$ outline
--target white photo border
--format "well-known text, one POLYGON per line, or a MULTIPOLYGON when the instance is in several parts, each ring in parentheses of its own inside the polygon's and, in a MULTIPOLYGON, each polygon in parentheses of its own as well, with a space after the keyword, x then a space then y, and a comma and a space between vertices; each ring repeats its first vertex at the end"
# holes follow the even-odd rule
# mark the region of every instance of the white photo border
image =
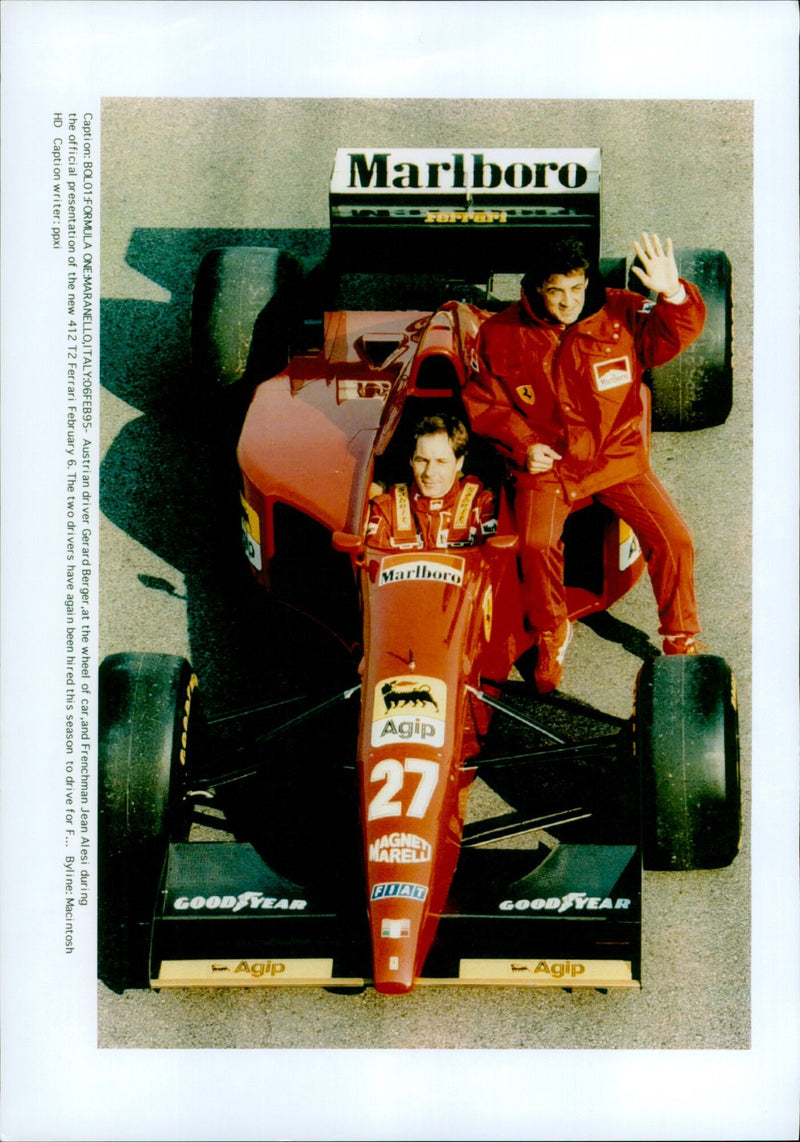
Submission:
POLYGON ((798 1081, 797 882, 797 269, 797 9, 791 2, 687 3, 206 3, 7 0, 2 9, 2 330, 3 599, 2 622, 2 1137, 19 1139, 474 1138, 796 1138, 798 1081), (53 597, 50 571, 60 563, 61 521, 52 500, 53 460, 63 449, 60 426, 43 417, 55 305, 46 276, 41 219, 48 213, 45 147, 53 108, 64 102, 98 110, 101 96, 200 97, 248 97, 663 98, 753 99, 755 107, 755 366, 754 757, 776 759, 775 779, 754 779, 752 1050, 736 1052, 451 1052, 327 1052, 323 1068, 311 1052, 223 1052, 99 1051, 95 1048, 94 965, 88 965, 79 995, 63 995, 49 917, 62 908, 60 886, 47 883, 52 853, 35 838, 39 795, 26 778, 57 752, 63 726, 46 699, 61 690, 58 650, 50 652, 61 597, 53 597), (651 1106, 647 1114, 631 1114, 631 1092, 651 1106), (430 1103, 437 1088, 449 1089, 445 1106, 430 1103))

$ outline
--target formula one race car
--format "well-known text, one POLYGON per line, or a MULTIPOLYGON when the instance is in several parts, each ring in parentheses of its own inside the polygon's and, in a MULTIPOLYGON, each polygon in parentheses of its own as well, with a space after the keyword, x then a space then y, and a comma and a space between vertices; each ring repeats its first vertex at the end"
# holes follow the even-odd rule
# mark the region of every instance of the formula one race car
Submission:
MULTIPOLYGON (((423 413, 451 411, 465 419, 461 397, 482 320, 512 297, 532 246, 555 229, 574 231, 599 254, 599 151, 338 151, 331 186, 331 243, 324 261, 301 272, 284 250, 243 245, 211 250, 200 265, 194 296, 195 371, 213 383, 253 390, 238 442, 243 538, 254 590, 268 602, 270 653, 281 664, 298 658, 302 669, 265 678, 261 699, 249 710, 210 708, 187 661, 153 654, 113 654, 100 666, 100 976, 111 988, 282 984, 408 992, 417 984, 500 984, 631 988, 641 985, 641 869, 687 870, 724 867, 734 859, 741 835, 735 680, 723 659, 710 655, 647 658, 637 678, 633 718, 622 722, 586 708, 577 712, 589 728, 567 741, 558 727, 558 700, 537 700, 526 683, 532 641, 524 623, 513 517, 498 458, 476 439, 467 462, 499 495, 498 531, 479 546, 435 551, 378 550, 365 537, 371 483, 407 478, 410 433, 423 413), (192 823, 223 829, 224 840, 189 840, 192 823), (335 665, 308 633, 312 626, 338 647, 335 665), (488 791, 489 816, 469 801, 476 785, 488 791)), ((693 250, 678 252, 682 274, 699 285, 710 311, 705 333, 681 358, 651 376, 654 425, 680 431, 722 423, 731 406, 729 265, 719 251, 693 250)), ((629 525, 589 501, 571 515, 565 534, 567 595, 574 620, 604 612, 637 582, 645 565, 629 525)), ((623 260, 600 263, 609 283, 626 285, 628 266, 623 260)))

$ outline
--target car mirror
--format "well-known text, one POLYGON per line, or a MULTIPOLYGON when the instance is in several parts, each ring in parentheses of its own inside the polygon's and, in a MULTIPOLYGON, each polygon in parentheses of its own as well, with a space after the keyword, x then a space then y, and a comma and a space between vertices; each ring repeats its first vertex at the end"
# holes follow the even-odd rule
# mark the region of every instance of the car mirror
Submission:
POLYGON ((332 545, 334 549, 339 552, 346 552, 352 554, 359 554, 363 551, 364 545, 364 541, 361 535, 340 531, 335 531, 332 537, 332 545))
POLYGON ((507 534, 503 535, 494 535, 487 538, 486 544, 492 548, 506 550, 516 550, 519 544, 519 537, 514 534, 507 534))

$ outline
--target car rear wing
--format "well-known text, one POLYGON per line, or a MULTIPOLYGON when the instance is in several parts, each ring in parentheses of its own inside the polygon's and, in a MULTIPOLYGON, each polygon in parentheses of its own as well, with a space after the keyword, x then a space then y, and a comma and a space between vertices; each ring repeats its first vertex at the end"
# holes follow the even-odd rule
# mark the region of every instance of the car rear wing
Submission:
POLYGON ((331 254, 342 271, 451 272, 473 277, 488 272, 517 273, 525 270, 529 251, 547 235, 567 233, 582 237, 592 258, 599 254, 601 150, 597 149, 544 149, 342 148, 337 150, 330 187, 331 254))

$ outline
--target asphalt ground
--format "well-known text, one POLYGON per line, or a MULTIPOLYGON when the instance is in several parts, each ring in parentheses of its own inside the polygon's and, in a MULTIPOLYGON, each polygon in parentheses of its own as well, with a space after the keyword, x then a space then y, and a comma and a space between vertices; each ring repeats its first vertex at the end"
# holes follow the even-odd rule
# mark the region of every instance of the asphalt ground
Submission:
MULTIPOLYGON (((194 423, 186 325, 193 275, 203 251, 217 245, 287 236, 313 254, 327 227, 327 185, 337 146, 600 146, 603 152, 602 251, 604 257, 625 256, 643 228, 673 237, 676 246, 721 248, 733 264, 735 320, 734 407, 724 426, 692 433, 653 436, 653 465, 682 511, 696 539, 698 591, 704 641, 733 668, 738 684, 744 793, 744 844, 732 867, 711 873, 645 874, 642 992, 425 988, 403 998, 333 995, 321 989, 235 989, 113 993, 98 985, 98 1045, 111 1048, 591 1048, 746 1049, 750 1032, 749 824, 751 651, 752 365, 752 108, 745 102, 684 101, 326 100, 111 100, 102 107, 102 320, 100 653, 151 651, 186 655, 215 684, 212 667, 224 660, 235 677, 252 648, 231 614, 229 521, 214 517, 215 489, 207 478, 229 440, 229 425, 198 431, 194 423)), ((628 717, 643 645, 658 646, 653 598, 646 580, 612 609, 615 622, 596 629, 580 624, 567 659, 562 694, 618 717, 628 717)))

